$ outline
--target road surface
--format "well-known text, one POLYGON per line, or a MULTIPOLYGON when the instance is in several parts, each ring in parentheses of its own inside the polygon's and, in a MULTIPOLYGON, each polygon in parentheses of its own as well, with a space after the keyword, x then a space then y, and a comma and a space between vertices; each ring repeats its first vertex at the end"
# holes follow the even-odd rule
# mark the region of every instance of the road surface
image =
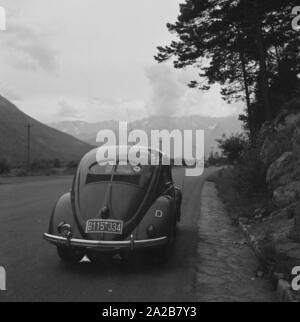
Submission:
POLYGON ((157 301, 197 301, 197 245, 198 241, 197 230, 197 224, 200 213, 200 199, 201 191, 205 178, 212 170, 208 170, 205 175, 200 178, 192 177, 183 179, 183 169, 176 169, 175 180, 178 186, 184 186, 183 216, 179 231, 174 253, 169 263, 164 266, 151 266, 138 262, 126 265, 116 258, 108 267, 97 267, 88 262, 83 262, 76 266, 71 268, 62 264, 57 257, 55 248, 42 239, 42 235, 47 229, 51 210, 58 197, 70 189, 72 178, 68 177, 43 179, 32 182, 28 180, 0 185, 0 265, 6 269, 7 275, 7 292, 0 292, 0 301, 93 301, 100 302, 123 301, 146 301, 150 302, 157 301))

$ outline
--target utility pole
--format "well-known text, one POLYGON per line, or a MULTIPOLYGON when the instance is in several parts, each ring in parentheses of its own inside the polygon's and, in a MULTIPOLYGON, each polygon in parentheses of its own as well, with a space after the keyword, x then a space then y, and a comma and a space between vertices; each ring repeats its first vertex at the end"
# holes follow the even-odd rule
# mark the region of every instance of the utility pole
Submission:
POLYGON ((33 126, 32 124, 28 123, 29 124, 25 125, 25 128, 27 128, 27 170, 28 174, 30 173, 31 169, 31 129, 33 126))

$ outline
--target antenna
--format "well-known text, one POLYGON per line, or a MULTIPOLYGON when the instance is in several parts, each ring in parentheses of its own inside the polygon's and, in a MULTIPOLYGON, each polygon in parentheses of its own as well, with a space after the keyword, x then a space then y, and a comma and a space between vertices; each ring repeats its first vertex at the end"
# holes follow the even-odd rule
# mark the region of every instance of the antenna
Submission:
POLYGON ((31 128, 35 125, 33 125, 29 123, 23 127, 27 128, 27 170, 29 174, 31 170, 31 128))

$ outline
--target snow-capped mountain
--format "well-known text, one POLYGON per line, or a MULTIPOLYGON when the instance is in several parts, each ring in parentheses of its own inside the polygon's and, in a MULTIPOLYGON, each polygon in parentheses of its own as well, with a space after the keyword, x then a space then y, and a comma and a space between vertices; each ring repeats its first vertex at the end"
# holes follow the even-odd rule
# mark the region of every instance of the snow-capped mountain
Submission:
MULTIPOLYGON (((222 118, 212 118, 195 115, 193 116, 179 117, 157 116, 153 116, 140 120, 135 121, 128 124, 128 131, 135 129, 143 130, 148 133, 152 130, 162 130, 164 129, 170 131, 175 129, 184 130, 205 130, 205 152, 207 156, 212 151, 219 151, 217 141, 224 134, 229 135, 233 133, 237 133, 242 131, 242 123, 239 121, 237 116, 234 116, 222 118)), ((92 145, 96 145, 96 139, 97 133, 101 130, 113 130, 118 137, 119 127, 119 121, 106 121, 95 123, 90 123, 79 121, 65 121, 63 122, 48 124, 52 127, 75 137, 92 145)))

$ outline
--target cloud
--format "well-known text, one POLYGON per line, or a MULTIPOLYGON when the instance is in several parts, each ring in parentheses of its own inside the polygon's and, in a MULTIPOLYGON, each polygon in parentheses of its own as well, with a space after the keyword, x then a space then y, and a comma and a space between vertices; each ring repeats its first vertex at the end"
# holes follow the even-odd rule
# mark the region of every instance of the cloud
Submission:
POLYGON ((172 69, 165 65, 159 65, 158 64, 147 68, 145 73, 151 87, 151 93, 148 101, 146 105, 148 111, 151 116, 152 114, 159 115, 168 115, 170 116, 175 114, 179 108, 179 102, 182 96, 184 96, 186 89, 184 85, 178 81, 175 74, 172 69))
POLYGON ((58 103, 60 108, 59 109, 56 114, 57 118, 62 119, 80 119, 82 116, 77 109, 67 102, 63 100, 58 103))
POLYGON ((89 99, 84 109, 89 112, 85 117, 95 122, 105 120, 117 120, 130 121, 143 118, 147 116, 147 112, 145 108, 145 104, 144 101, 138 100, 127 100, 120 98, 111 98, 99 97, 95 97, 89 99))
POLYGON ((220 86, 214 85, 209 91, 205 92, 195 89, 191 89, 186 85, 193 79, 198 78, 195 69, 175 70, 168 64, 155 64, 145 70, 145 75, 147 78, 151 88, 151 92, 147 101, 146 107, 150 115, 162 115, 171 116, 192 115, 196 114, 205 116, 222 117, 240 113, 242 110, 241 104, 227 104, 222 98, 220 92, 220 86))
POLYGON ((4 46, 2 43, 2 48, 8 52, 9 63, 13 66, 18 69, 33 70, 42 69, 48 72, 52 72, 57 71, 59 66, 58 61, 58 51, 51 47, 47 34, 28 27, 25 27, 15 23, 11 23, 3 38, 4 46))
POLYGON ((165 27, 166 21, 174 21, 178 13, 178 5, 183 0, 165 0, 158 11, 154 2, 144 0, 120 1, 122 10, 116 10, 115 2, 88 0, 89 5, 81 0, 53 0, 49 6, 45 1, 29 0, 0 0, 2 4, 7 10, 7 31, 1 33, 0 42, 1 78, 5 83, 5 94, 0 83, 0 91, 11 99, 23 98, 17 104, 27 113, 45 122, 79 118, 91 122, 106 120, 135 120, 155 114, 176 116, 198 114, 202 115, 219 116, 235 113, 237 109, 234 105, 228 105, 221 100, 218 87, 207 93, 189 89, 186 85, 190 80, 195 79, 196 70, 192 73, 188 70, 175 70, 167 64, 154 64, 153 58, 157 44, 169 43, 173 38, 165 27), (139 28, 136 28, 136 17, 143 17, 139 22, 139 28), (96 100, 88 98, 99 96, 96 100), (110 24, 113 16, 114 23, 110 24))
POLYGON ((87 99, 86 97, 62 97, 59 101, 41 97, 41 98, 24 99, 17 104, 19 108, 33 117, 45 123, 53 123, 68 120, 78 120, 93 123, 109 120, 131 121, 144 118, 148 115, 143 101, 134 100, 130 101, 120 99, 110 100, 107 101, 103 98, 91 98, 87 99))
POLYGON ((19 95, 16 91, 2 83, 0 83, 0 94, 7 99, 11 101, 21 101, 22 99, 21 95, 19 95))

